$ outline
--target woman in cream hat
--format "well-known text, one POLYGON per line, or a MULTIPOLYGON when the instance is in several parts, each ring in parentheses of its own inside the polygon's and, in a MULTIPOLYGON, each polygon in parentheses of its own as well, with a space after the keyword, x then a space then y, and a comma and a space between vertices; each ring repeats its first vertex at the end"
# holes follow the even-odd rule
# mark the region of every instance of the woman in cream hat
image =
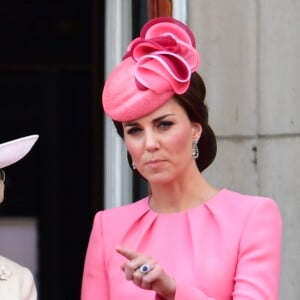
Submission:
MULTIPOLYGON (((0 256, 0 300, 37 300, 37 292, 33 276, 29 269, 7 258, 0 256)), ((37 140, 39 135, 31 135, 0 144, 0 203, 2 203, 4 199, 5 171, 2 169, 22 159, 31 149, 37 140)))

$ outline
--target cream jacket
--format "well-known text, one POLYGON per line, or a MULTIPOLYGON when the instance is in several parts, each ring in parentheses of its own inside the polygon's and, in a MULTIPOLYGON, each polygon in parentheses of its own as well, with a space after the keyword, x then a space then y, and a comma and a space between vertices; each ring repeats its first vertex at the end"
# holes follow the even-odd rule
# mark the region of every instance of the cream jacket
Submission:
POLYGON ((33 276, 30 270, 20 265, 15 262, 4 257, 0 256, 0 300, 37 300, 37 293, 35 284, 33 276))

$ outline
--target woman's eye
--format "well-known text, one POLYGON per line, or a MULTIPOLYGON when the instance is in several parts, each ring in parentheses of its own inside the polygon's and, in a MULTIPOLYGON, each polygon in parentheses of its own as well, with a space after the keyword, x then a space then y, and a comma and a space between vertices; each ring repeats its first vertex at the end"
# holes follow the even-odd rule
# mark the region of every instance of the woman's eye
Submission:
POLYGON ((130 135, 136 134, 141 131, 141 129, 137 127, 131 127, 131 128, 127 130, 127 133, 130 135))
POLYGON ((159 123, 159 127, 162 128, 167 128, 171 127, 174 123, 170 121, 163 121, 159 123))

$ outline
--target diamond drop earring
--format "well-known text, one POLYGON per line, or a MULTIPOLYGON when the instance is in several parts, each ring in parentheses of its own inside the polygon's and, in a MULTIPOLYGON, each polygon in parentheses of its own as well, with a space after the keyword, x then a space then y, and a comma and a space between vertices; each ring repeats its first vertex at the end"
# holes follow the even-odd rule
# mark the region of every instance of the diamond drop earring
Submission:
POLYGON ((196 159, 199 157, 199 150, 197 144, 197 140, 193 140, 192 145, 192 156, 195 160, 196 159))

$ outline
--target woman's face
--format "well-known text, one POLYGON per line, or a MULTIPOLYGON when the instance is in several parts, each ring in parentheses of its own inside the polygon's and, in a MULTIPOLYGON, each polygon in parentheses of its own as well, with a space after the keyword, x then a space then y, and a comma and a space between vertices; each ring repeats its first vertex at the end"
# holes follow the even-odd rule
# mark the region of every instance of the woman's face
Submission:
POLYGON ((4 198, 4 187, 5 177, 5 173, 3 169, 0 169, 0 205, 3 202, 4 198))
POLYGON ((190 121, 184 109, 172 98, 168 102, 152 113, 140 119, 123 123, 125 144, 133 162, 141 175, 151 183, 165 183, 170 182, 183 175, 188 168, 196 164, 192 156, 192 140, 198 140, 201 134, 201 125, 190 121))
POLYGON ((4 183, 0 178, 0 203, 2 203, 4 199, 4 183))

